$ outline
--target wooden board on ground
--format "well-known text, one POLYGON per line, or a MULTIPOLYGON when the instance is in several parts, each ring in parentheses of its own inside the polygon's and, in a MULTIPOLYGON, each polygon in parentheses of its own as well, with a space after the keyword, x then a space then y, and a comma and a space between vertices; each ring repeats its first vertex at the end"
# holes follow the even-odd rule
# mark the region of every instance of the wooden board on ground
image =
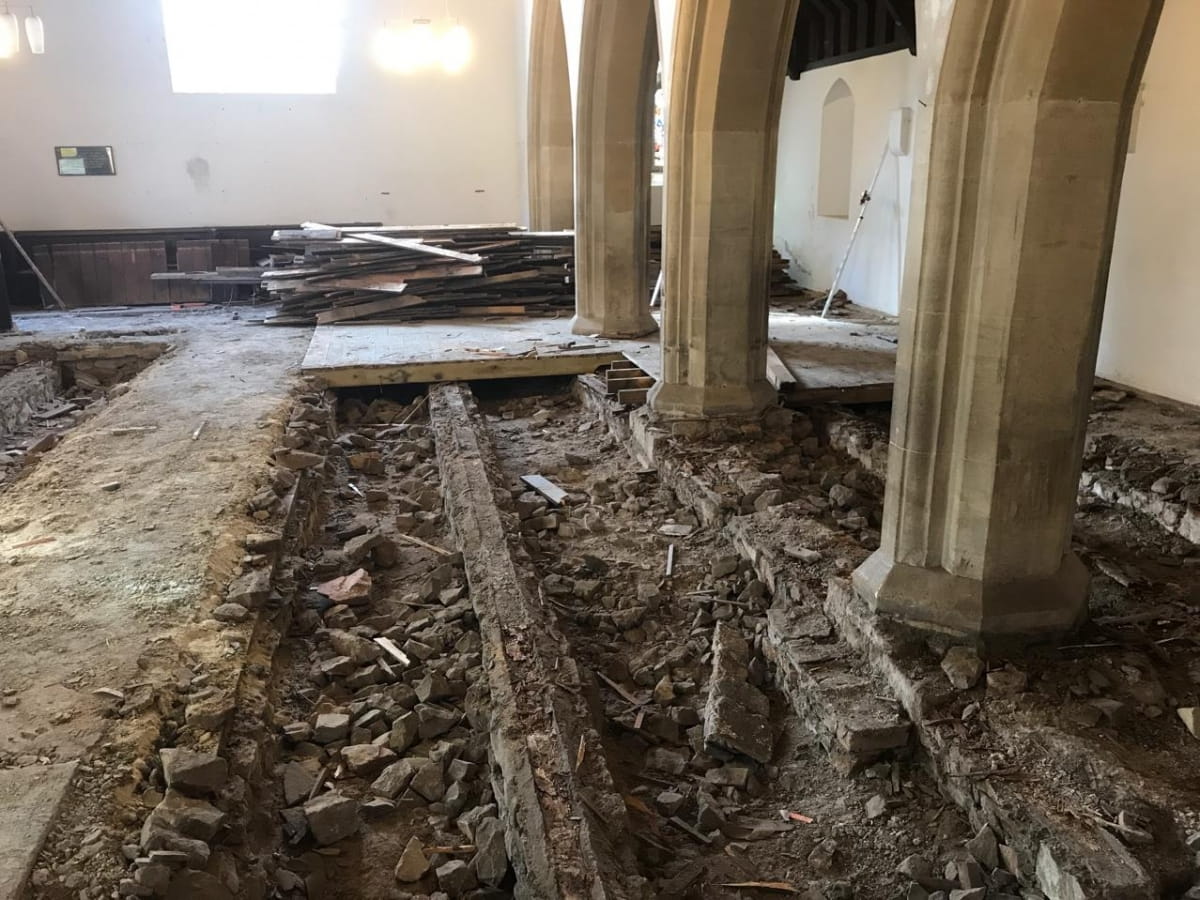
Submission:
POLYGON ((796 381, 773 347, 768 346, 767 353, 767 379, 774 389, 786 394, 795 388, 796 381))
POLYGON ((795 385, 784 391, 788 405, 823 402, 856 403, 886 402, 891 400, 895 379, 897 325, 893 319, 879 315, 867 315, 860 319, 838 318, 822 319, 817 315, 772 311, 769 320, 770 345, 795 381, 795 385))
POLYGON ((344 320, 358 319, 366 316, 421 304, 426 302, 423 298, 394 295, 364 302, 340 307, 317 313, 317 320, 319 324, 328 324, 344 320))
POLYGON ((415 322, 404 325, 323 325, 316 328, 302 367, 306 374, 318 375, 334 387, 404 383, 423 383, 582 374, 592 372, 599 366, 623 359, 623 350, 643 342, 586 340, 570 333, 570 318, 513 318, 494 320, 476 318, 415 322), (588 349, 573 350, 571 345, 582 345, 588 349))
MULTIPOLYGON (((303 366, 305 373, 323 376, 333 387, 343 386, 585 374, 604 364, 632 362, 655 381, 662 375, 658 334, 634 340, 594 340, 571 334, 569 317, 555 318, 488 319, 480 317, 414 322, 403 325, 341 323, 316 328, 303 366)), ((784 393, 789 404, 824 402, 864 403, 890 400, 894 381, 896 324, 886 317, 822 320, 818 316, 772 311, 770 318, 771 346, 779 360, 774 375, 784 385, 787 372, 796 384, 784 393)))

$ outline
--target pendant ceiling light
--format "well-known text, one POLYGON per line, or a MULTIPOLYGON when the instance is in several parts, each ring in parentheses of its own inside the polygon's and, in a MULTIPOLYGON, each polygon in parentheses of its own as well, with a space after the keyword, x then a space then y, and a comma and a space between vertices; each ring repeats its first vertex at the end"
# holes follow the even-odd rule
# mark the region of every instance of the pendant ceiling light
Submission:
POLYGON ((0 58, 8 58, 18 54, 20 47, 20 24, 16 15, 7 11, 0 15, 0 58))
POLYGON ((472 47, 470 35, 466 28, 460 24, 456 24, 443 35, 441 41, 441 63, 443 70, 449 74, 455 74, 462 71, 467 65, 470 59, 472 47))
POLYGON ((30 51, 34 54, 43 54, 45 50, 44 27, 42 20, 39 16, 31 14, 25 18, 24 23, 25 32, 30 51))
POLYGON ((444 25, 429 18, 414 18, 408 26, 396 28, 388 25, 375 34, 372 44, 372 54, 381 67, 397 73, 412 74, 432 69, 439 69, 448 74, 458 74, 467 67, 472 57, 473 45, 470 32, 451 15, 448 0, 445 4, 444 25))

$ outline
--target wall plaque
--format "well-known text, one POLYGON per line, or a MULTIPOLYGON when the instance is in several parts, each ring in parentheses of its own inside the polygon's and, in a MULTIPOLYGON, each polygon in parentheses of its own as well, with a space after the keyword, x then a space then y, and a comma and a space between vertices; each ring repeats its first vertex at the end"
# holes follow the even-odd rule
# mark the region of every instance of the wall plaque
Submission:
POLYGON ((112 146, 55 146, 55 153, 59 176, 68 176, 115 175, 115 159, 112 146))

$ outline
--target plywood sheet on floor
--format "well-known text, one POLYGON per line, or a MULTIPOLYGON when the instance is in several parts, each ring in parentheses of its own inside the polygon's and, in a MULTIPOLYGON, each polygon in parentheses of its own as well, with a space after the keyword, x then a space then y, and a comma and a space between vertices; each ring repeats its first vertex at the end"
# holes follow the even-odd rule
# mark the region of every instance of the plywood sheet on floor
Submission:
MULTIPOLYGON (((769 318, 770 345, 797 383, 786 392, 790 402, 836 402, 859 403, 890 401, 894 382, 897 325, 894 320, 865 310, 853 318, 822 319, 816 314, 793 313, 773 310, 769 318)), ((626 355, 655 379, 662 377, 659 344, 654 341, 648 350, 641 346, 628 350, 626 355)))
POLYGON ((792 402, 826 402, 863 403, 889 401, 892 396, 895 375, 897 326, 893 320, 881 317, 862 320, 822 319, 818 316, 779 312, 772 312, 769 323, 770 345, 796 380, 796 385, 787 395, 792 402))
POLYGON ((391 325, 327 325, 316 327, 302 368, 306 374, 319 375, 333 387, 582 374, 593 372, 597 367, 623 358, 625 349, 652 348, 657 356, 657 338, 640 341, 608 341, 570 333, 570 318, 555 319, 539 318, 461 319, 391 325))
MULTIPOLYGON (((627 357, 657 381, 661 376, 661 352, 657 333, 638 340, 605 340, 570 333, 570 318, 490 318, 373 325, 332 324, 316 327, 303 364, 304 373, 321 376, 333 387, 586 374, 607 363, 627 357)), ((771 312, 769 330, 772 347, 797 383, 787 394, 793 402, 872 402, 890 399, 894 379, 896 326, 892 320, 868 314, 851 320, 775 311, 771 312)))

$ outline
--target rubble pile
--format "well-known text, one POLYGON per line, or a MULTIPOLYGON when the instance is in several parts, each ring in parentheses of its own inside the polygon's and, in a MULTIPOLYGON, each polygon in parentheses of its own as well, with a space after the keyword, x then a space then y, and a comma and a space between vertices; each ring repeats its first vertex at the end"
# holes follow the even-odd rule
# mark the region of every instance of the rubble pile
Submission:
MULTIPOLYGON (((781 411, 737 433, 681 443, 678 464, 710 488, 683 501, 651 471, 638 469, 598 421, 567 397, 506 400, 490 407, 496 445, 505 464, 525 546, 537 566, 544 602, 555 610, 578 660, 594 671, 604 720, 613 748, 609 760, 626 796, 642 867, 656 897, 691 897, 700 884, 775 883, 811 897, 849 897, 863 876, 893 885, 900 852, 924 826, 918 819, 941 801, 922 775, 909 769, 904 751, 873 754, 886 759, 853 781, 843 780, 822 755, 796 749, 794 731, 800 723, 787 707, 766 657, 773 592, 719 532, 725 517, 796 504, 864 553, 878 519, 877 481, 818 441, 810 419, 781 411), (554 489, 544 494, 520 477, 534 471, 554 489)), ((962 820, 946 812, 946 840, 963 834, 962 820)), ((804 550, 815 570, 825 559, 820 550, 804 550)))
POLYGON ((275 715, 279 755, 276 776, 284 858, 274 880, 281 897, 322 896, 333 875, 321 854, 351 839, 368 840, 364 832, 379 832, 394 850, 393 888, 423 895, 436 891, 451 898, 505 896, 512 879, 497 802, 489 778, 486 720, 480 638, 459 555, 445 549, 434 444, 423 425, 410 421, 418 410, 378 399, 370 404, 344 402, 341 419, 353 425, 339 434, 329 450, 338 468, 336 504, 321 540, 308 554, 309 588, 300 592, 292 653, 300 661, 289 682, 290 697, 275 715))
MULTIPOLYGON (((1109 424, 1107 413, 1132 416, 1147 415, 1146 404, 1124 391, 1098 388, 1093 394, 1093 414, 1085 446, 1080 485, 1082 505, 1098 502, 1119 505, 1150 517, 1166 531, 1185 539, 1164 547, 1164 553, 1178 557, 1195 557, 1200 538, 1200 459, 1186 435, 1180 449, 1172 451, 1170 438, 1156 446, 1109 424)), ((1164 431, 1164 424, 1155 420, 1155 431, 1164 431)))

